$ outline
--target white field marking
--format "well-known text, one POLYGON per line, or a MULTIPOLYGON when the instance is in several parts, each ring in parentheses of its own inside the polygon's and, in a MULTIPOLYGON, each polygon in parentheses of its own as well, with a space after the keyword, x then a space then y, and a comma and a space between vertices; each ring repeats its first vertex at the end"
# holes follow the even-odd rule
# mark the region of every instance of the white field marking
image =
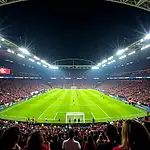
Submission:
POLYGON ((91 114, 95 120, 95 118, 96 118, 93 113, 92 111, 91 114))
POLYGON ((55 115, 54 120, 55 120, 58 114, 58 111, 55 115))
POLYGON ((50 104, 43 112, 38 118, 38 119, 42 118, 40 117, 43 116, 46 111, 50 108, 52 104, 50 104))
MULTIPOLYGON (((75 104, 73 103, 71 104, 52 104, 52 106, 71 106, 75 104)), ((87 105, 89 104, 85 105, 77 104, 75 103, 76 106, 96 106, 94 105, 87 105)))
MULTIPOLYGON (((53 103, 49 105, 45 110, 38 118, 38 119, 42 118, 40 117, 43 116, 46 111, 53 105, 53 103)), ((58 100, 61 96, 62 98, 62 95, 57 98, 58 100)), ((67 91, 65 94, 66 96, 67 91)))
MULTIPOLYGON (((34 100, 32 99, 36 97, 34 97, 27 100, 17 102, 19 103, 13 104, 13 105, 8 107, 3 110, 1 110, 0 114, 4 114, 3 113, 8 111, 16 107, 26 103, 30 101, 30 100, 34 100)), ((37 97, 41 95, 43 95, 41 94, 36 96, 37 97)), ((48 92, 44 93, 43 94, 47 94, 48 92)))
POLYGON ((98 104, 96 104, 97 107, 109 118, 111 118, 98 104))

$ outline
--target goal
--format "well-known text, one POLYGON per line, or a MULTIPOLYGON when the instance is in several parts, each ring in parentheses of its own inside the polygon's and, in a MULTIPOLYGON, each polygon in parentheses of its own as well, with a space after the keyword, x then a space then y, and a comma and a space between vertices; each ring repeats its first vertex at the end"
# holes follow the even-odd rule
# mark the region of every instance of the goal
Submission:
POLYGON ((66 123, 85 123, 85 116, 83 112, 66 112, 66 123), (79 122, 79 120, 80 120, 80 121, 79 122))

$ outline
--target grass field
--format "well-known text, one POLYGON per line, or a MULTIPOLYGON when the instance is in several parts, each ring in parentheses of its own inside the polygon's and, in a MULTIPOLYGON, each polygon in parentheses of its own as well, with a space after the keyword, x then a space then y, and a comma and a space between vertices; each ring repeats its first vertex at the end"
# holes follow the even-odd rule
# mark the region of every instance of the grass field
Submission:
MULTIPOLYGON (((74 90, 62 89, 64 90, 59 89, 55 89, 26 101, 17 104, 0 111, 0 118, 6 119, 15 120, 25 121, 27 117, 31 117, 29 118, 36 117, 34 118, 40 122, 45 122, 45 118, 47 118, 48 122, 55 123, 59 123, 57 118, 60 118, 60 123, 66 123, 66 112, 72 112, 70 113, 78 112, 82 112, 84 115, 85 122, 88 123, 92 122, 92 118, 94 118, 97 122, 110 121, 111 121, 119 119, 127 119, 137 117, 141 117, 147 114, 142 110, 133 106, 126 104, 101 93, 95 90, 90 89, 88 90, 74 90)), ((81 118, 81 120, 83 116, 77 115, 76 114, 76 118, 81 118)), ((70 116, 72 120, 74 116, 70 116)))

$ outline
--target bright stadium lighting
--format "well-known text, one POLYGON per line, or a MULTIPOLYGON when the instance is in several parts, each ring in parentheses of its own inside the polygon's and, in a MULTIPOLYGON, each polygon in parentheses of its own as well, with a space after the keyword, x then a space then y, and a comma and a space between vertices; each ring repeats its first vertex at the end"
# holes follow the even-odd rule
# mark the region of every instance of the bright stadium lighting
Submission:
POLYGON ((13 51, 9 49, 7 49, 7 51, 14 54, 14 51, 13 51))
POLYGON ((141 50, 142 50, 146 49, 150 47, 150 44, 147 45, 141 48, 141 50))
POLYGON ((126 47, 124 51, 127 51, 128 50, 128 46, 127 49, 126 47))
POLYGON ((105 67, 106 65, 107 64, 103 64, 102 67, 105 67))
POLYGON ((39 60, 41 59, 36 56, 32 57, 37 60, 39 60))
POLYGON ((143 42, 144 40, 145 39, 141 39, 140 42, 143 42))
POLYGON ((30 55, 29 51, 27 49, 20 47, 22 48, 19 48, 20 51, 25 54, 30 55))
POLYGON ((107 63, 110 64, 111 64, 115 62, 117 60, 113 60, 109 62, 107 63))
POLYGON ((29 58, 29 61, 35 62, 33 59, 29 58))
POLYGON ((137 52, 135 51, 131 52, 127 55, 131 55, 137 52))
POLYGON ((150 39, 150 34, 147 34, 144 38, 144 40, 146 40, 150 39))
POLYGON ((4 42, 6 40, 4 38, 0 38, 2 39, 0 40, 4 42))
POLYGON ((2 47, 0 44, 0 49, 2 47))
POLYGON ((25 56, 21 54, 16 54, 20 57, 25 58, 25 56))
POLYGON ((39 62, 36 63, 39 65, 41 65, 41 63, 39 62))
POLYGON ((99 69, 99 67, 97 66, 92 66, 93 71, 94 70, 99 69))
POLYGON ((103 60, 102 63, 103 64, 107 62, 107 60, 103 60))
POLYGON ((102 64, 103 63, 98 63, 97 66, 101 66, 102 64))
POLYGON ((117 51, 116 55, 120 55, 124 52, 123 48, 122 50, 118 50, 118 53, 117 51))
POLYGON ((119 59, 122 59, 126 57, 126 55, 122 55, 124 56, 119 57, 119 59))
POLYGON ((112 60, 113 58, 113 56, 112 56, 108 58, 108 60, 112 60))
POLYGON ((47 68, 46 64, 45 66, 44 64, 43 67, 47 68))
POLYGON ((52 65, 48 68, 53 69, 59 69, 58 66, 54 66, 52 65))
POLYGON ((46 64, 48 63, 44 60, 41 60, 42 63, 46 64))

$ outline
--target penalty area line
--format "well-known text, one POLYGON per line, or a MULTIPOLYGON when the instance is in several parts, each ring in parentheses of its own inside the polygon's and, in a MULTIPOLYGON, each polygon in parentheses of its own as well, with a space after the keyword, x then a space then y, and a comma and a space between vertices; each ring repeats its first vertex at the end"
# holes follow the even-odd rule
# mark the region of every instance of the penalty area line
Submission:
POLYGON ((58 112, 56 112, 54 119, 55 120, 58 114, 58 112))
POLYGON ((95 118, 96 118, 94 114, 93 113, 92 111, 91 114, 95 120, 95 118))
POLYGON ((52 104, 50 104, 43 112, 38 118, 39 119, 43 116, 46 111, 50 108, 52 104))
POLYGON ((96 105, 107 117, 111 119, 111 117, 100 107, 97 103, 96 105))

